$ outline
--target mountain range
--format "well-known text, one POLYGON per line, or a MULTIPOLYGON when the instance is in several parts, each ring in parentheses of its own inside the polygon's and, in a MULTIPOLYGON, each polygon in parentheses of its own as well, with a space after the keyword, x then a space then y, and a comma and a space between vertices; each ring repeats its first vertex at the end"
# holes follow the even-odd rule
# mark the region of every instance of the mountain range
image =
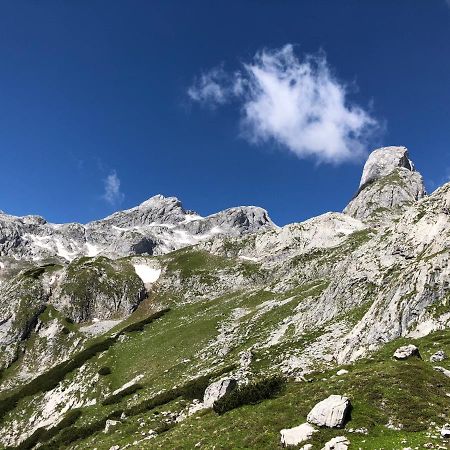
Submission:
POLYGON ((0 444, 7 448, 56 448, 114 450, 129 448, 258 448, 347 449, 448 448, 450 413, 450 334, 447 329, 450 318, 450 183, 429 194, 405 147, 383 147, 372 152, 366 162, 359 186, 343 212, 329 212, 305 221, 277 227, 264 209, 253 206, 234 207, 206 217, 185 209, 177 198, 156 195, 138 206, 87 224, 52 224, 38 216, 17 217, 0 213, 0 444))

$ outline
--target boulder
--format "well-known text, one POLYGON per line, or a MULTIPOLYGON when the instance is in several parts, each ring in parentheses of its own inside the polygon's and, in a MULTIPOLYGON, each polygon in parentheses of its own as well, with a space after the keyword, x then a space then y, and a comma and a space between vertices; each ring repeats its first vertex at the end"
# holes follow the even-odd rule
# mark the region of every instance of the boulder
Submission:
POLYGON ((214 402, 227 395, 233 390, 237 387, 237 381, 232 378, 225 378, 214 382, 207 387, 204 394, 203 403, 205 407, 209 408, 213 407, 214 402))
POLYGON ((119 426, 122 423, 119 421, 107 419, 104 430, 104 433, 108 433, 119 426))
POLYGON ((446 376, 450 378, 450 370, 444 368, 440 366, 434 366, 434 370, 438 371, 442 373, 446 376))
POLYGON ((393 357, 398 360, 404 360, 412 357, 416 357, 420 358, 420 356, 419 349, 414 345, 410 344, 410 345, 403 346, 398 348, 394 353, 393 357))
POLYGON ((444 351, 440 350, 439 350, 430 357, 430 362, 439 362, 443 361, 447 357, 444 351))
POLYGON ((347 374, 348 372, 348 370, 344 369, 340 369, 342 370, 337 371, 336 375, 340 376, 343 375, 347 374))
POLYGON ((313 448, 312 444, 306 444, 299 449, 300 450, 312 450, 313 448))
POLYGON ((450 424, 445 424, 442 428, 440 433, 442 438, 450 438, 450 424))
POLYGON ((281 443, 283 447, 292 446, 296 446, 301 443, 311 438, 314 433, 318 431, 313 426, 308 423, 304 423, 298 426, 288 429, 283 429, 280 431, 281 437, 281 443))
POLYGON ((350 443, 348 439, 344 436, 339 436, 332 439, 326 443, 322 450, 347 450, 350 443))
POLYGON ((120 448, 120 446, 118 445, 114 445, 110 447, 109 450, 119 450, 120 448))
POLYGON ((330 395, 329 397, 316 404, 307 416, 307 421, 322 427, 324 426, 329 427, 341 427, 344 425, 351 407, 350 400, 346 397, 338 395, 330 395))

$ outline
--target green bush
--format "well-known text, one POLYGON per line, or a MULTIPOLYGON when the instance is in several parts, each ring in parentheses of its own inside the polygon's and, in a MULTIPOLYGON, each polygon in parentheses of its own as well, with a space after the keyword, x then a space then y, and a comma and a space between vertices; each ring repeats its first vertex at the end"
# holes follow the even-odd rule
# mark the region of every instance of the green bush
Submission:
POLYGON ((106 398, 102 401, 102 405, 109 405, 113 404, 118 403, 125 397, 134 393, 138 390, 142 389, 143 387, 140 383, 136 383, 122 390, 116 394, 114 394, 106 398))
POLYGON ((111 370, 110 367, 104 366, 105 367, 101 367, 98 371, 98 374, 102 376, 105 376, 111 374, 111 370))
POLYGON ((278 376, 272 376, 274 377, 267 378, 241 386, 232 391, 227 395, 214 402, 213 410, 219 414, 222 414, 243 405, 254 404, 266 399, 276 396, 281 390, 285 383, 285 378, 278 376))

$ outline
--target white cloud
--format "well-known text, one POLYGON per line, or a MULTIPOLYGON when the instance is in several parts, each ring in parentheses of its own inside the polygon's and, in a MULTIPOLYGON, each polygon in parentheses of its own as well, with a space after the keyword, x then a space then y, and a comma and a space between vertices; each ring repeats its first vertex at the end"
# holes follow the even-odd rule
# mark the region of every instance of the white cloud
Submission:
POLYGON ((122 202, 124 198, 124 194, 121 192, 120 188, 121 182, 117 175, 115 171, 112 171, 107 177, 104 181, 104 193, 102 197, 103 199, 113 206, 118 205, 122 202))
POLYGON ((332 75, 324 54, 308 55, 301 62, 294 52, 292 45, 286 45, 280 49, 260 51, 249 63, 244 63, 241 71, 228 76, 222 69, 214 69, 209 73, 203 74, 188 91, 191 99, 213 106, 218 106, 230 101, 236 101, 240 104, 242 134, 249 141, 253 143, 275 142, 300 157, 313 157, 322 162, 337 163, 350 160, 358 159, 365 154, 366 140, 378 125, 368 112, 356 105, 348 103, 346 86, 339 81, 332 75))
POLYGON ((228 76, 220 66, 219 68, 215 68, 201 75, 188 90, 188 94, 191 99, 212 107, 222 104, 227 103, 232 87, 228 76))

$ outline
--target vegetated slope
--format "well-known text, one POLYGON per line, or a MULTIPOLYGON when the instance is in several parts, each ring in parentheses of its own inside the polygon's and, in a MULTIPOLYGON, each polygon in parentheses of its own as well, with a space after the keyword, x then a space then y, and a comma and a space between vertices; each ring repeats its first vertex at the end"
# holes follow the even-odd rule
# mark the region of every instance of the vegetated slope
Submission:
MULTIPOLYGON (((421 181, 402 148, 388 148, 364 168, 371 178, 352 201, 353 214, 329 213, 305 222, 233 236, 216 236, 197 245, 158 256, 132 256, 114 260, 103 257, 77 259, 66 265, 51 266, 39 263, 10 277, 2 286, 22 309, 10 307, 17 329, 27 330, 5 347, 13 356, 5 365, 0 393, 1 441, 5 447, 31 448, 40 443, 43 448, 174 448, 277 448, 280 430, 302 424, 312 406, 330 394, 347 395, 352 401, 351 419, 342 430, 322 429, 308 441, 319 450, 330 437, 346 434, 353 448, 401 448, 425 444, 446 446, 435 429, 450 420, 450 378, 435 370, 428 357, 438 349, 450 353, 448 283, 450 184, 427 197, 417 184, 421 181), (207 385, 225 376, 236 379, 243 390, 228 407, 250 402, 219 415, 200 404, 207 385), (392 360, 396 346, 415 341, 423 359, 392 360), (364 201, 375 201, 377 191, 383 214, 370 203, 371 213, 358 219, 364 201), (152 277, 142 281, 135 266, 147 267, 152 277), (40 298, 33 322, 27 312, 40 298), (349 373, 335 375, 344 366, 349 373)), ((438 365, 450 369, 446 359, 438 365)))

